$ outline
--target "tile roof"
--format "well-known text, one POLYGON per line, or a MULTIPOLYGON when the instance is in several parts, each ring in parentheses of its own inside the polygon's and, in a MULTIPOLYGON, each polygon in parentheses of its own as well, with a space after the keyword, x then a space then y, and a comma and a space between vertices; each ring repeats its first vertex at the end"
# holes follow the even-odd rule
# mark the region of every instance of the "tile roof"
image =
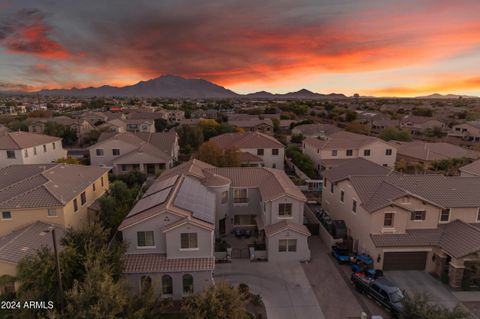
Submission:
POLYGON ((142 163, 146 164, 161 163, 168 163, 173 159, 168 154, 160 150, 151 144, 150 143, 142 142, 137 149, 135 149, 114 159, 113 162, 115 164, 137 164, 142 163))
POLYGON ((215 262, 214 257, 194 258, 183 258, 167 259, 166 255, 162 254, 128 254, 124 256, 124 273, 131 274, 140 273, 153 273, 176 272, 199 271, 213 271, 215 262))
POLYGON ((235 148, 241 149, 256 148, 284 148, 285 146, 273 137, 259 132, 252 132, 248 133, 226 133, 212 138, 209 140, 215 143, 222 149, 235 148))
POLYGON ((348 149, 346 148, 356 149, 360 148, 375 142, 387 143, 382 140, 378 138, 344 131, 338 131, 330 135, 325 139, 320 139, 312 137, 307 137, 304 141, 304 143, 311 145, 319 149, 325 150, 336 149, 348 149))
POLYGON ((324 172, 323 175, 328 180, 335 183, 339 181, 343 180, 355 175, 387 175, 396 173, 392 169, 380 165, 371 161, 367 160, 363 158, 353 158, 355 159, 336 160, 341 161, 339 165, 324 172))
POLYGON ((15 149, 23 149, 58 141, 61 141, 61 138, 40 134, 19 131, 17 132, 10 132, 0 137, 0 150, 15 149))
POLYGON ((90 166, 58 164, 42 165, 15 165, 0 169, 0 208, 8 209, 46 207, 51 207, 62 206, 85 190, 90 184, 108 171, 108 168, 94 167, 90 166))
POLYGON ((411 142, 391 142, 397 149, 397 154, 413 158, 424 161, 442 160, 444 159, 459 158, 466 157, 464 158, 476 159, 480 157, 480 152, 470 150, 451 144, 442 142, 438 143, 429 143, 421 141, 415 141, 411 142))
POLYGON ((332 134, 333 133, 340 131, 341 129, 331 124, 302 124, 302 125, 295 126, 293 130, 301 132, 304 136, 316 136, 325 135, 327 136, 332 134))
POLYGON ((272 122, 270 119, 262 119, 264 120, 257 118, 250 118, 252 119, 229 120, 228 123, 233 126, 238 126, 236 127, 244 128, 255 127, 263 124, 268 125, 273 127, 272 122))
MULTIPOLYGON (((53 225, 38 221, 29 225, 16 230, 4 236, 0 237, 0 260, 17 263, 23 258, 30 255, 35 254, 37 250, 46 247, 53 250, 53 242, 51 234, 45 231, 53 225)), ((64 248, 60 245, 61 239, 64 235, 64 229, 58 225, 54 225, 56 232, 57 247, 61 250, 64 248)))
POLYGON ((480 228, 470 225, 459 220, 455 220, 447 224, 441 224, 438 229, 415 229, 409 230, 404 234, 374 234, 370 236, 376 247, 408 247, 435 246, 442 249, 455 258, 461 258, 480 251, 480 228))
POLYGON ((294 223, 288 220, 281 220, 283 221, 277 222, 278 223, 268 225, 264 227, 265 233, 267 237, 270 237, 286 230, 291 230, 304 235, 306 236, 310 236, 311 234, 309 230, 307 229, 305 225, 294 223))
POLYGON ((248 152, 239 152, 239 159, 241 163, 249 162, 254 163, 262 163, 263 161, 263 159, 258 156, 255 155, 248 152))
POLYGON ((460 168, 460 171, 472 175, 476 176, 480 176, 480 160, 478 160, 471 163, 460 168))

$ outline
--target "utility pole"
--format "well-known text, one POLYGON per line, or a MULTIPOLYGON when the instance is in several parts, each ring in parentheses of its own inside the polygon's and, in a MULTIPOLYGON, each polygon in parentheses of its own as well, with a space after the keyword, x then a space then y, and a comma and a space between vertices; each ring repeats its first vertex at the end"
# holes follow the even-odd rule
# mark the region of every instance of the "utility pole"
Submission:
POLYGON ((54 254, 55 254, 56 262, 58 286, 60 297, 60 301, 59 299, 60 305, 60 310, 61 314, 63 312, 64 304, 64 294, 61 275, 60 264, 59 254, 58 254, 56 238, 55 229, 53 225, 49 227, 49 231, 50 231, 52 235, 54 254))

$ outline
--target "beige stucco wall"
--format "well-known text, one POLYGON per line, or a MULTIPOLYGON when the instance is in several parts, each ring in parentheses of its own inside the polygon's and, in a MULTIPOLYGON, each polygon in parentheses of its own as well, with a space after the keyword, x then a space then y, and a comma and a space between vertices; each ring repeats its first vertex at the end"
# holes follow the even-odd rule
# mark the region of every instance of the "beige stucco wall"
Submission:
POLYGON ((289 230, 285 230, 266 239, 268 259, 269 262, 290 261, 303 261, 310 260, 310 251, 307 241, 308 237, 302 234, 289 230), (279 252, 279 239, 296 239, 297 243, 295 252, 279 252))
POLYGON ((7 159, 7 150, 0 150, 0 168, 6 167, 11 165, 28 164, 46 164, 54 162, 59 159, 67 157, 67 151, 63 149, 61 141, 55 141, 55 149, 53 149, 53 143, 42 144, 36 147, 36 156, 35 154, 34 147, 28 148, 26 149, 29 156, 25 156, 25 149, 19 150, 15 150, 15 159, 7 159), (46 145, 48 151, 44 152, 44 150, 43 145, 46 145))
POLYGON ((126 154, 131 151, 137 148, 139 146, 135 146, 117 139, 111 139, 98 143, 94 145, 89 148, 91 164, 93 166, 111 166, 114 159, 126 154), (96 156, 96 149, 104 149, 104 156, 96 156), (120 149, 120 155, 116 156, 113 155, 112 152, 113 149, 120 149))
POLYGON ((240 151, 249 153, 259 157, 264 161, 265 167, 281 169, 282 171, 284 167, 284 148, 279 146, 278 151, 278 155, 273 155, 272 152, 273 148, 264 148, 264 155, 257 155, 257 149, 248 148, 244 148, 240 149, 240 151), (275 163, 275 168, 274 166, 275 163))
POLYGON ((193 224, 185 224, 166 232, 167 258, 181 258, 204 257, 209 257, 213 256, 214 245, 213 230, 208 230, 200 227, 193 224), (197 233, 198 248, 194 249, 181 249, 181 233, 197 233))

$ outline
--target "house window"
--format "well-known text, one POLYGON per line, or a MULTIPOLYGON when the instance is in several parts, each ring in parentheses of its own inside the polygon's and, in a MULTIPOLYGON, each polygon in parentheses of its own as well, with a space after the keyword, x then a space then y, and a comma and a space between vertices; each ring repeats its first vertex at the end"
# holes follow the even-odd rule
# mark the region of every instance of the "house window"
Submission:
POLYGON ((74 212, 77 212, 78 210, 78 203, 76 198, 73 200, 74 212))
POLYGON ((256 215, 234 215, 234 225, 237 226, 255 226, 256 224, 256 215))
POLYGON ((102 175, 101 180, 101 185, 103 188, 104 184, 104 179, 102 175))
POLYGON ((24 157, 27 158, 28 158, 28 149, 25 149, 24 152, 24 157))
POLYGON ((357 202, 356 200, 352 200, 352 210, 355 214, 357 211, 357 202))
POLYGON ((292 215, 292 204, 290 203, 280 203, 279 206, 279 217, 291 217, 292 215))
POLYGON ((47 152, 47 146, 45 145, 43 145, 43 151, 46 152, 47 152))
POLYGON ((351 149, 347 149, 346 152, 346 156, 353 156, 353 150, 351 149))
POLYGON ((385 154, 387 156, 391 156, 392 154, 392 149, 386 149, 385 154))
POLYGON ((443 222, 448 222, 450 218, 450 209, 446 208, 448 209, 442 209, 442 211, 440 217, 440 221, 443 222))
POLYGON ((154 237, 154 232, 152 231, 141 231, 137 232, 137 247, 153 247, 155 246, 154 237))
POLYGON ((295 239, 280 239, 279 242, 279 252, 296 252, 297 244, 297 240, 295 239))
POLYGON ((415 210, 415 211, 411 213, 411 220, 417 221, 421 221, 425 220, 426 216, 426 211, 424 210, 415 210))
POLYGON ((163 275, 162 278, 162 294, 166 295, 170 295, 173 294, 173 281, 171 276, 169 275, 163 275))
POLYGON ((34 152, 34 155, 37 155, 37 151, 36 147, 33 148, 34 152))
POLYGON ((94 183, 93 182, 92 187, 93 192, 97 191, 96 190, 96 184, 94 183))
POLYGON ((119 156, 120 154, 120 149, 112 149, 112 155, 115 156, 119 156))
POLYGON ((246 203, 248 202, 248 198, 247 189, 245 188, 243 189, 234 189, 234 203, 246 203))
POLYGON ((104 150, 102 149, 96 149, 96 156, 104 156, 104 150))
POLYGON ((336 157, 338 153, 338 151, 336 150, 332 150, 331 152, 331 156, 332 156, 336 157))
POLYGON ((49 217, 53 217, 57 216, 57 213, 56 209, 50 208, 49 210, 48 208, 48 213, 47 213, 49 217))
POLYGON ((121 166, 121 170, 124 171, 128 170, 127 169, 127 165, 126 164, 122 164, 121 166))
POLYGON ((477 222, 480 222, 480 207, 477 212, 477 222))
POLYGON ((185 274, 182 278, 183 286, 183 293, 185 294, 189 294, 193 293, 193 276, 189 274, 185 274))
POLYGON ((140 284, 140 292, 144 292, 150 290, 152 286, 152 280, 150 276, 145 276, 145 275, 141 277, 140 284))
POLYGON ((330 191, 333 195, 334 191, 334 183, 330 183, 330 191))
POLYGON ((80 198, 81 196, 81 205, 83 206, 86 202, 86 193, 84 192, 82 192, 80 198))
POLYGON ((279 155, 279 150, 277 149, 272 149, 272 155, 276 156, 279 155))
POLYGON ((181 249, 193 249, 198 248, 198 237, 197 233, 181 233, 181 249))
POLYGON ((221 203, 224 204, 228 202, 228 191, 223 191, 221 194, 221 203))
POLYGON ((15 153, 15 151, 13 150, 8 150, 6 151, 7 155, 7 159, 14 159, 16 158, 15 153))
POLYGON ((257 155, 262 156, 264 155, 264 149, 257 149, 257 155))
POLYGON ((340 196, 340 200, 343 204, 344 200, 344 192, 345 191, 341 190, 340 196))
POLYGON ((3 211, 2 214, 2 219, 4 220, 8 220, 12 219, 11 212, 9 211, 3 211))
POLYGON ((364 156, 370 156, 371 154, 371 150, 369 149, 365 149, 364 152, 364 156))
POLYGON ((57 149, 56 148, 56 144, 54 141, 52 144, 53 150, 57 149))
POLYGON ((384 216, 384 227, 393 227, 394 214, 392 213, 385 213, 384 216))

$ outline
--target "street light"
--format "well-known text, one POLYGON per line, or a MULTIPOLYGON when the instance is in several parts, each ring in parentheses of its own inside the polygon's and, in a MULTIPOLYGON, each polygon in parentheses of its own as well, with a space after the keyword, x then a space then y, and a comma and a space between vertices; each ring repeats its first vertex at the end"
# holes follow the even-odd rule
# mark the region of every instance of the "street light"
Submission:
POLYGON ((48 229, 44 232, 49 232, 52 234, 53 246, 55 256, 56 260, 57 275, 58 283, 58 287, 60 295, 60 311, 63 312, 64 293, 63 288, 61 275, 60 264, 59 255, 57 250, 57 246, 55 230, 54 224, 48 227, 48 229))

